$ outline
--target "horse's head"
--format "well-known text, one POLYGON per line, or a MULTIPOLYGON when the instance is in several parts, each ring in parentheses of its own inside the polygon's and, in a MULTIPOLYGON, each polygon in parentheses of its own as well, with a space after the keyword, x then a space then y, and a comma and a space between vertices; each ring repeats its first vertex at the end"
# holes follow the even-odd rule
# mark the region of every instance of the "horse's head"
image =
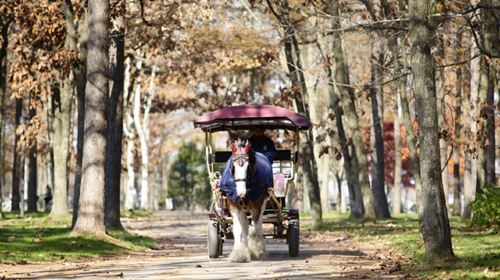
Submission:
POLYGON ((247 141, 237 140, 232 143, 232 155, 233 175, 236 186, 237 195, 241 198, 245 197, 247 191, 247 187, 248 173, 250 162, 251 150, 250 143, 247 141))

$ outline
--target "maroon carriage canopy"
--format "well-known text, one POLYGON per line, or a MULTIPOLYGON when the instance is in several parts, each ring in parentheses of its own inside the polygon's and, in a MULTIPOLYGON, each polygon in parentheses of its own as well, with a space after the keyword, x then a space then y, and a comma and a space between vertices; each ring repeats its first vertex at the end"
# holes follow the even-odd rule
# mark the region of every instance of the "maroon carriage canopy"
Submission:
POLYGON ((306 130, 310 128, 311 123, 308 117, 302 115, 287 109, 280 107, 268 105, 261 105, 255 104, 253 105, 241 105, 224 108, 211 112, 205 114, 199 118, 194 122, 194 126, 200 128, 204 131, 216 131, 246 129, 257 126, 267 129, 283 129, 294 130, 298 128, 300 130, 306 130))

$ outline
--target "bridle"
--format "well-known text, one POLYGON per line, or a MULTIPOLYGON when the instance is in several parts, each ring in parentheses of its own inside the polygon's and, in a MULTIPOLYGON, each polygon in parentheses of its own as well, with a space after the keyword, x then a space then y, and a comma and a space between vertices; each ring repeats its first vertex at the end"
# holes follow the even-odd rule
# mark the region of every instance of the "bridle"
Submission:
MULTIPOLYGON (((238 164, 238 165, 242 166, 246 163, 244 162, 249 162, 250 154, 249 156, 250 150, 250 144, 247 140, 244 145, 241 143, 238 145, 235 140, 232 144, 232 155, 231 157, 233 164, 238 164)), ((247 174, 247 178, 234 178, 234 182, 249 182, 248 176, 247 174)))

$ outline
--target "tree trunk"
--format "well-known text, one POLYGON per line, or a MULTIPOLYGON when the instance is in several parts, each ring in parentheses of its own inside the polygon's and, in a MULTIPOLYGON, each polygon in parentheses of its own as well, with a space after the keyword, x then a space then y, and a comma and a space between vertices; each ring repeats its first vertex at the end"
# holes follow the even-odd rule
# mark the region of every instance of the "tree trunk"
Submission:
POLYGON ((421 149, 420 162, 420 173, 427 175, 422 177, 422 181, 420 226, 423 236, 425 247, 425 256, 428 261, 446 261, 454 257, 451 241, 451 235, 441 178, 441 173, 439 153, 439 131, 436 106, 435 69, 430 43, 435 32, 435 28, 429 17, 433 6, 433 0, 413 0, 409 2, 410 22, 410 28, 409 39, 411 43, 411 69, 413 76, 412 87, 416 94, 416 107, 417 117, 420 128, 419 140, 421 149))
MULTIPOLYGON (((28 178, 29 176, 28 183, 28 212, 37 212, 37 199, 38 201, 37 191, 37 139, 34 139, 35 143, 30 147, 29 152, 29 173, 28 178)), ((36 116, 36 108, 30 106, 29 115, 30 120, 36 116)))
MULTIPOLYGON (((382 89, 377 90, 376 84, 383 80, 380 77, 381 70, 375 65, 383 65, 383 54, 378 53, 378 59, 375 57, 372 58, 372 66, 370 94, 372 114, 372 120, 374 140, 374 166, 372 174, 372 188, 374 201, 375 213, 377 218, 386 219, 390 217, 385 189, 384 170, 384 151, 383 128, 383 112, 380 108, 379 99, 382 95, 382 89)), ((384 101, 380 100, 380 104, 384 101)))
MULTIPOLYGON (((320 109, 321 95, 320 89, 316 85, 320 78, 318 73, 311 73, 307 71, 300 71, 300 79, 306 86, 307 96, 304 97, 309 108, 308 115, 312 123, 319 123, 324 117, 318 109, 319 107, 320 109)), ((329 212, 328 193, 329 153, 319 155, 321 146, 314 140, 314 160, 316 163, 316 176, 318 180, 319 196, 322 213, 329 212)), ((313 69, 320 53, 317 47, 311 43, 302 45, 300 52, 297 52, 298 48, 298 44, 294 44, 297 55, 301 54, 302 69, 313 69)), ((312 135, 312 139, 316 139, 320 134, 320 127, 316 126, 313 126, 310 132, 312 135)), ((307 25, 310 28, 318 28, 317 23, 312 16, 307 25)), ((304 39, 318 42, 319 39, 316 33, 312 33, 312 35, 304 39)), ((307 188, 311 189, 312 185, 307 188)))
POLYGON ((54 178, 55 184, 53 187, 53 203, 51 213, 52 216, 65 216, 68 214, 67 195, 67 178, 68 174, 67 169, 67 157, 68 159, 70 116, 71 96, 73 91, 72 74, 69 74, 69 77, 64 79, 62 87, 60 91, 54 91, 52 98, 51 118, 52 126, 52 131, 50 139, 53 150, 54 163, 54 178))
POLYGON ((337 170, 335 170, 335 175, 334 173, 335 178, 336 186, 338 190, 337 192, 336 201, 336 205, 335 210, 337 214, 341 214, 346 212, 345 202, 343 200, 344 194, 343 196, 342 187, 342 181, 343 174, 339 175, 339 171, 337 170))
MULTIPOLYGON (((148 182, 148 189, 149 187, 149 146, 150 128, 149 124, 150 118, 150 113, 152 106, 152 102, 156 94, 156 84, 155 77, 156 79, 157 66, 153 65, 151 72, 150 81, 148 91, 146 97, 146 103, 144 109, 144 114, 142 126, 143 131, 145 138, 144 147, 141 143, 141 154, 145 154, 148 156, 142 158, 142 181, 147 180, 148 182), (144 175, 146 178, 144 179, 144 175)), ((153 204, 152 206, 154 193, 149 190, 147 197, 148 205, 148 209, 154 209, 153 204)))
POLYGON ((349 188, 350 195, 352 195, 351 204, 351 211, 349 219, 359 219, 365 217, 364 195, 358 175, 360 171, 358 159, 355 148, 352 144, 350 145, 351 155, 350 160, 351 158, 352 179, 351 179, 353 183, 352 188, 353 189, 349 188))
MULTIPOLYGON (((19 136, 16 132, 15 135, 13 156, 12 182, 12 194, 11 211, 19 211, 20 209, 19 202, 20 204, 20 187, 21 165, 21 161, 19 153, 19 136)), ((20 122, 22 115, 23 99, 16 98, 15 107, 16 107, 15 120, 15 128, 14 130, 15 132, 20 124, 20 122)))
POLYGON ((479 131, 481 146, 478 159, 478 190, 487 185, 495 185, 495 122, 494 104, 495 86, 495 68, 492 64, 492 60, 490 56, 483 51, 496 54, 499 47, 498 20, 495 14, 495 11, 490 8, 493 4, 491 0, 484 0, 480 2, 486 7, 481 9, 481 15, 483 24, 480 37, 484 40, 481 42, 482 52, 480 63, 481 72, 479 88, 480 114, 480 118, 479 131))
POLYGON ((445 201, 448 206, 449 190, 449 180, 448 159, 448 150, 449 144, 448 146, 448 141, 442 138, 440 140, 439 138, 440 156, 440 163, 442 171, 442 182, 445 200, 445 201))
POLYGON ((20 210, 19 217, 22 218, 24 217, 25 209, 26 198, 28 185, 28 162, 26 159, 26 154, 25 147, 22 148, 21 157, 21 173, 22 183, 21 181, 22 188, 20 192, 21 196, 20 197, 20 210))
POLYGON ((154 95, 155 95, 155 84, 156 66, 153 66, 150 79, 150 85, 146 95, 146 103, 144 107, 144 115, 141 122, 141 83, 140 75, 138 75, 138 79, 135 84, 134 103, 133 115, 135 127, 140 140, 141 162, 141 181, 140 204, 140 208, 145 209, 150 209, 150 194, 148 178, 149 172, 149 149, 148 145, 149 137, 149 113, 154 95))
MULTIPOLYGON (((409 148, 410 156, 410 162, 411 168, 415 182, 416 193, 417 197, 417 209, 420 214, 421 209, 418 204, 420 200, 419 196, 420 196, 422 186, 420 172, 420 158, 417 151, 416 137, 413 128, 413 123, 412 118, 410 112, 410 108, 407 96, 406 88, 407 84, 407 79, 405 75, 403 78, 401 78, 398 86, 400 95, 401 106, 406 139, 406 143, 409 148)), ((403 68, 405 72, 408 69, 407 64, 406 48, 403 42, 400 46, 402 51, 400 69, 403 68)))
POLYGON ((329 200, 329 167, 330 161, 328 153, 319 158, 319 170, 317 171, 321 170, 321 172, 317 172, 321 175, 320 185, 321 183, 320 191, 321 191, 320 195, 321 199, 322 212, 325 213, 329 212, 331 210, 329 200))
MULTIPOLYGON (((112 23, 110 57, 110 95, 107 114, 108 118, 107 122, 108 124, 106 152, 105 183, 105 223, 107 227, 123 229, 120 220, 120 192, 121 170, 122 145, 123 125, 123 98, 124 76, 124 35, 125 25, 122 15, 112 19, 112 23)), ((122 7, 125 3, 121 2, 122 7)))
POLYGON ((400 77, 402 74, 401 59, 407 59, 405 58, 400 58, 398 51, 398 41, 401 39, 397 36, 394 36, 393 39, 389 40, 389 47, 391 52, 394 71, 394 76, 400 78, 396 85, 395 117, 394 118, 394 155, 395 161, 394 178, 392 202, 392 214, 396 215, 401 213, 401 199, 402 177, 402 148, 401 125, 404 121, 403 120, 401 96, 407 92, 405 92, 406 84, 406 76, 400 77))
MULTIPOLYGON (((342 119, 343 113, 342 109, 340 105, 340 101, 338 89, 335 85, 336 83, 334 74, 330 65, 325 64, 325 69, 327 74, 329 87, 328 88, 330 105, 329 103, 330 110, 332 110, 334 114, 336 130, 337 130, 338 140, 340 146, 343 159, 343 164, 346 176, 349 192, 351 213, 350 218, 353 219, 358 219, 363 217, 364 210, 362 196, 356 194, 355 188, 360 190, 359 182, 356 175, 353 171, 352 163, 353 159, 350 154, 342 119)), ((338 179, 339 189, 339 194, 341 191, 341 181, 338 179)), ((341 71, 343 69, 337 69, 337 71, 341 71)), ((323 53, 323 58, 327 58, 326 57, 323 53)))
MULTIPOLYGON (((372 183, 372 188, 376 218, 390 218, 387 200, 387 196, 385 192, 384 163, 384 151, 383 128, 384 120, 383 116, 384 112, 383 90, 383 86, 378 87, 376 84, 383 81, 383 74, 384 56, 382 43, 384 36, 390 35, 382 31, 373 31, 370 33, 372 44, 372 58, 371 62, 372 66, 370 96, 372 108, 372 140, 373 154, 372 183)), ((362 0, 373 21, 383 20, 386 16, 390 16, 387 1, 372 1, 362 0)))
POLYGON ((106 142, 106 113, 108 94, 108 72, 109 61, 108 57, 109 45, 108 39, 109 33, 109 1, 88 0, 89 11, 88 28, 89 33, 88 42, 87 79, 85 102, 85 119, 83 163, 83 172, 79 205, 79 214, 73 230, 74 235, 82 234, 105 235, 104 214, 104 186, 106 142))
MULTIPOLYGON (((318 228, 322 223, 322 211, 320 189, 318 177, 318 165, 315 156, 314 142, 316 142, 312 131, 307 131, 304 135, 306 139, 304 148, 303 149, 303 160, 305 168, 307 194, 308 194, 311 211, 311 215, 313 220, 313 228, 318 228)), ((288 13, 288 0, 283 0, 283 7, 286 12, 284 16, 286 22, 288 26, 286 30, 290 37, 295 55, 295 61, 289 67, 293 66, 298 77, 295 81, 300 83, 301 93, 299 93, 303 105, 301 109, 298 105, 299 112, 310 117, 311 117, 311 111, 309 108, 308 102, 303 99, 308 97, 308 92, 303 71, 299 71, 296 69, 303 69, 301 59, 301 54, 298 42, 295 34, 295 30, 292 22, 290 21, 288 13)), ((299 84, 296 83, 293 87, 298 88, 299 84)), ((313 107, 316 104, 312 104, 313 107)))
MULTIPOLYGON (((488 60, 483 54, 485 72, 488 72, 488 77, 486 102, 487 106, 486 113, 487 117, 486 124, 487 145, 485 148, 486 152, 486 184, 492 186, 496 184, 495 163, 496 158, 495 139, 495 103, 494 103, 496 79, 497 75, 496 68, 490 56, 488 60)), ((484 48, 492 53, 498 58, 500 55, 500 35, 498 31, 498 11, 495 11, 491 8, 482 8, 482 12, 484 27, 484 48)), ((494 2, 490 0, 483 0, 483 2, 491 7, 494 2)))
POLYGON ((142 77, 143 73, 141 71, 142 62, 138 61, 136 65, 137 71, 138 71, 136 79, 134 83, 134 87, 133 107, 132 111, 135 128, 135 130, 139 138, 140 145, 141 159, 141 176, 140 191, 138 194, 139 208, 144 209, 148 209, 148 196, 149 188, 148 190, 147 171, 148 156, 147 143, 145 140, 144 134, 142 130, 142 124, 140 116, 141 108, 141 91, 142 77), (146 168, 144 165, 145 162, 146 168), (146 145, 144 149, 144 145, 146 145))
POLYGON ((135 140, 136 134, 133 117, 133 111, 131 107, 131 101, 130 86, 130 76, 131 60, 128 56, 125 63, 126 65, 125 71, 124 86, 124 107, 126 119, 126 124, 124 128, 124 133, 127 139, 126 161, 127 173, 127 186, 125 194, 125 199, 124 206, 126 210, 135 209, 137 208, 137 197, 135 171, 135 140))
MULTIPOLYGON (((456 216, 460 216, 462 207, 461 202, 461 190, 460 167, 461 134, 462 123, 461 117, 462 113, 461 109, 464 104, 462 104, 462 83, 463 79, 462 70, 463 66, 456 66, 456 81, 455 104, 455 121, 454 136, 453 159, 453 169, 454 201, 453 206, 452 215, 456 216)), ((458 54, 455 61, 464 61, 464 55, 462 55, 462 34, 458 31, 456 41, 457 45, 455 50, 458 54)))
MULTIPOLYGON (((464 152, 465 156, 464 163, 464 185, 463 189, 464 197, 464 207, 461 218, 470 219, 471 215, 471 210, 469 206, 470 202, 474 199, 475 195, 477 180, 477 159, 474 153, 474 141, 468 141, 474 139, 477 133, 477 122, 473 120, 479 113, 479 108, 475 105, 478 104, 478 88, 480 72, 479 69, 479 58, 473 58, 468 66, 468 70, 470 78, 469 91, 465 91, 467 98, 464 95, 464 97, 469 105, 465 110, 467 120, 464 133, 465 135, 469 134, 469 137, 465 138, 469 143, 468 145, 464 145, 464 152), (467 97, 467 92, 471 95, 467 97)), ((470 49, 470 57, 475 56, 477 48, 472 45, 470 49)))
MULTIPOLYGON (((449 144, 446 135, 448 135, 447 131, 445 128, 445 124, 446 106, 445 101, 446 93, 445 84, 447 77, 444 68, 440 68, 437 72, 438 77, 436 81, 437 95, 437 103, 438 125, 440 129, 440 132, 447 132, 441 136, 439 140, 440 154, 440 161, 442 172, 442 181, 444 193, 445 200, 448 207, 449 195, 449 171, 448 169, 449 153, 448 154, 449 144)), ((450 53, 446 50, 450 49, 443 43, 441 54, 444 57, 450 56, 450 53)), ((447 40, 448 35, 445 33, 443 36, 443 41, 447 40)), ((451 28, 446 22, 445 24, 446 28, 451 28)))
POLYGON ((77 97, 77 109, 78 113, 77 120, 77 159, 74 185, 73 208, 72 228, 75 224, 78 216, 78 206, 79 202, 82 173, 83 149, 84 131, 85 109, 86 72, 87 56, 87 42, 88 38, 87 25, 88 27, 87 18, 87 14, 85 13, 81 21, 81 29, 79 32, 79 46, 80 44, 79 59, 80 65, 75 69, 75 73, 77 97))
MULTIPOLYGON (((401 124, 400 120, 401 116, 400 109, 400 94, 405 94, 398 91, 395 104, 394 132, 394 154, 395 159, 394 180, 393 188, 392 207, 392 214, 396 215, 401 213, 401 197, 402 175, 402 160, 401 147, 402 143, 401 138, 401 124)), ((397 57, 394 58, 394 63, 398 65, 397 57)))
POLYGON ((460 155, 459 150, 459 146, 457 143, 456 145, 453 152, 453 182, 454 186, 453 193, 454 200, 453 201, 453 206, 452 215, 455 216, 460 216, 461 214, 461 188, 460 179, 459 166, 460 155))
MULTIPOLYGON (((168 171, 169 165, 169 155, 167 152, 163 152, 163 148, 166 142, 165 135, 165 134, 164 130, 160 131, 160 144, 159 148, 160 154, 160 163, 161 189, 162 191, 161 196, 165 200, 168 196, 168 185, 169 169, 168 171)), ((166 208, 166 201, 164 200, 165 204, 165 210, 166 208)))
MULTIPOLYGON (((0 48, 0 94, 1 98, 0 119, 0 158, 4 158, 4 144, 3 146, 4 138, 3 139, 4 126, 5 100, 7 85, 7 55, 9 39, 8 36, 8 29, 11 21, 4 21, 3 17, 0 21, 2 41, 0 48)), ((1 176, 0 181, 0 219, 4 218, 3 210, 1 206, 3 203, 3 191, 5 184, 4 177, 5 179, 5 168, 4 164, 0 164, 0 172, 1 176)))
MULTIPOLYGON (((282 0, 280 6, 281 14, 275 14, 286 34, 284 42, 284 48, 287 66, 293 89, 295 93, 295 102, 299 113, 309 116, 309 112, 307 104, 303 99, 308 96, 307 89, 303 73, 297 70, 302 68, 299 45, 296 38, 294 26, 289 17, 289 8, 287 0, 282 0)), ((310 131, 304 132, 303 138, 305 138, 301 147, 302 153, 302 158, 301 162, 303 166, 310 203, 313 223, 313 228, 318 228, 322 223, 322 212, 316 160, 314 156, 314 141, 312 133, 310 131)), ((274 11, 272 4, 268 1, 270 8, 274 11)))
MULTIPOLYGON (((65 216, 69 213, 67 201, 68 164, 69 146, 69 141, 71 121, 71 109, 72 97, 74 90, 74 73, 71 68, 68 73, 64 73, 60 85, 60 91, 56 91, 52 98, 52 114, 51 118, 53 135, 51 137, 54 154, 54 165, 55 181, 53 197, 53 204, 51 214, 53 216, 65 216)), ((73 12, 70 0, 66 0, 64 6, 66 34, 65 48, 70 51, 76 51, 77 43, 73 12)))
MULTIPOLYGON (((450 156, 449 151, 448 135, 452 135, 450 130, 449 132, 445 122, 446 110, 446 101, 445 99, 448 94, 449 89, 448 76, 449 71, 445 71, 445 68, 439 68, 436 72, 437 77, 436 80, 438 124, 441 135, 439 140, 440 154, 440 161, 442 172, 442 179, 445 201, 448 208, 449 194, 449 188, 450 184, 449 179, 449 172, 448 165, 450 156)), ((451 41, 449 32, 444 32, 442 36, 442 45, 438 48, 439 54, 437 54, 444 58, 444 61, 449 61, 445 58, 452 56, 450 49, 446 42, 451 41)), ((444 29, 451 29, 452 27, 451 22, 443 22, 444 29)))
MULTIPOLYGON (((343 110, 347 119, 347 124, 350 130, 359 169, 358 176, 362 192, 364 207, 364 217, 368 219, 375 219, 375 214, 372 193, 369 180, 368 163, 362 136, 359 125, 359 119, 356 111, 352 89, 350 86, 348 66, 345 60, 342 45, 342 39, 339 32, 333 32, 333 40, 332 53, 336 65, 335 72, 335 86, 339 92, 343 110)), ((333 29, 337 29, 341 28, 339 14, 339 4, 338 0, 329 0, 329 9, 333 22, 333 29)))

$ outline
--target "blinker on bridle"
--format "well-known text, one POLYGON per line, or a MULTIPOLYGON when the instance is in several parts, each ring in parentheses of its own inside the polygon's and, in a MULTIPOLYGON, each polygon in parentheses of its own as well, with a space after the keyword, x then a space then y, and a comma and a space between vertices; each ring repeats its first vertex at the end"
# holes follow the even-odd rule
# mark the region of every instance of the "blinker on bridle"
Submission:
MULTIPOLYGON (((232 144, 232 160, 233 164, 235 163, 241 166, 246 162, 249 161, 250 144, 247 139, 244 145, 237 145, 235 141, 232 144), (239 149, 239 153, 237 153, 238 151, 239 149)), ((249 180, 246 178, 235 178, 234 181, 237 182, 245 182, 249 180)))

